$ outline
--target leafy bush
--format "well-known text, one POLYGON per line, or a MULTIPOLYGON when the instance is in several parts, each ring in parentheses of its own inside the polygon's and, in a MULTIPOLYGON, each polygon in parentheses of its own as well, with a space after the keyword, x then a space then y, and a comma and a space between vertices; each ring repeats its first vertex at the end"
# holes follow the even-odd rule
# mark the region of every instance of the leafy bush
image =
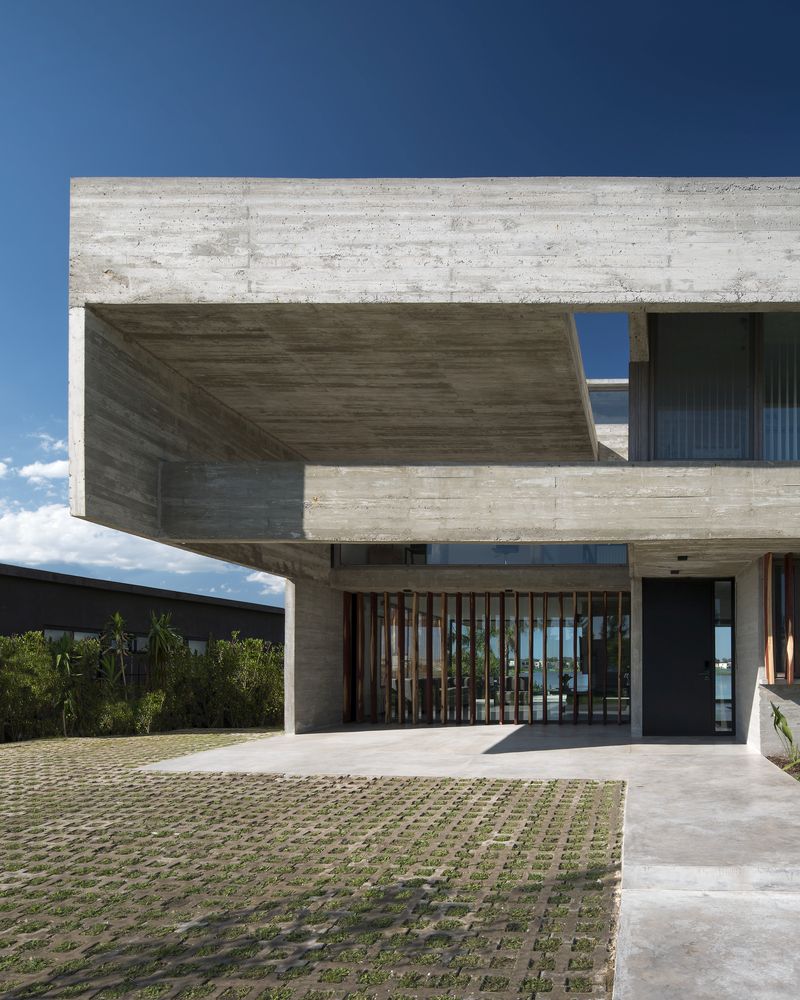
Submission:
POLYGON ((148 735, 163 709, 166 696, 163 690, 149 691, 139 700, 134 709, 135 730, 138 735, 148 735))
POLYGON ((130 703, 124 700, 116 700, 114 701, 107 701, 102 704, 98 715, 96 728, 99 735, 107 736, 118 735, 131 735, 135 730, 134 711, 130 703))
POLYGON ((41 632, 30 632, 10 637, 0 636, 0 731, 4 739, 16 740, 41 735, 53 735, 58 732, 58 718, 55 708, 59 693, 59 682, 49 645, 41 632))
MULTIPOLYGON (((229 640, 210 640, 206 654, 192 653, 173 630, 168 618, 153 616, 153 627, 161 630, 163 642, 153 660, 158 688, 144 692, 131 687, 121 675, 122 661, 110 643, 101 644, 97 639, 47 641, 40 631, 0 638, 0 741, 59 735, 123 735, 178 728, 262 727, 279 723, 283 712, 283 647, 233 634, 229 640)), ((124 623, 119 619, 117 632, 124 636, 124 623)))
POLYGON ((240 639, 235 632, 230 640, 210 640, 206 653, 192 653, 184 646, 174 654, 167 675, 167 694, 163 721, 168 728, 213 728, 267 726, 276 724, 281 720, 283 711, 283 647, 267 644, 258 639, 240 639))

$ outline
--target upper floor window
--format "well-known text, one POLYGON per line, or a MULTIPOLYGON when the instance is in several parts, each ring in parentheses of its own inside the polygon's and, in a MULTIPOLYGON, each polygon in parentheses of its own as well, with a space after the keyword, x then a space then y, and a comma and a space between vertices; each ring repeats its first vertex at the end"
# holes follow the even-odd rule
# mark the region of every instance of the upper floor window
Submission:
POLYGON ((749 313, 676 313, 651 315, 650 334, 651 392, 651 457, 658 460, 737 460, 760 459, 782 461, 800 460, 800 394, 798 390, 800 355, 800 313, 753 314, 749 313))
POLYGON ((765 460, 783 461, 800 459, 800 393, 798 389, 798 368, 800 364, 800 314, 764 314, 763 321, 763 456, 765 460))

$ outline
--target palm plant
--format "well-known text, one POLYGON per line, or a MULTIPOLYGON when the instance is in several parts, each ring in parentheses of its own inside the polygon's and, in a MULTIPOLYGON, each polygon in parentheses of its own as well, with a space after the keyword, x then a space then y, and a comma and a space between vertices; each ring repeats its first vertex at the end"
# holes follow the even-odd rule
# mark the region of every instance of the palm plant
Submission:
POLYGON ((148 637, 148 655, 151 683, 157 688, 165 687, 167 665, 174 652, 183 641, 180 634, 171 622, 171 613, 164 613, 159 615, 151 611, 150 626, 148 637))
POLYGON ((54 648, 54 663, 58 681, 56 700, 55 705, 60 708, 63 734, 67 738, 67 719, 74 720, 77 716, 77 698, 74 681, 82 675, 74 672, 72 640, 65 635, 54 648))
POLYGON ((104 637, 105 643, 101 665, 107 683, 115 687, 117 683, 121 683, 124 698, 127 700, 126 659, 130 653, 130 636, 125 629, 125 622, 120 612, 115 612, 109 619, 105 626, 104 637))

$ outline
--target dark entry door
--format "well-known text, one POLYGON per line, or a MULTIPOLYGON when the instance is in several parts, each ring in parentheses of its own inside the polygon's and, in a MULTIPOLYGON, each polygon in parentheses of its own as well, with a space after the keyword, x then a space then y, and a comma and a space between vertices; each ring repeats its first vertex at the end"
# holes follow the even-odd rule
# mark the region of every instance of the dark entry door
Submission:
POLYGON ((714 734, 714 580, 688 580, 644 579, 643 584, 643 735, 677 735, 705 736, 714 734))

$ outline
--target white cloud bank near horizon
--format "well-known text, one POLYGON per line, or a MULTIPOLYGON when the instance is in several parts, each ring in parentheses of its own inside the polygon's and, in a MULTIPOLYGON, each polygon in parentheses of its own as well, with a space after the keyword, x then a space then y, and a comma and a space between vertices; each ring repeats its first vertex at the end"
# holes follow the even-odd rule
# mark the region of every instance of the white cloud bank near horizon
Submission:
MULTIPOLYGON (((222 574, 231 571, 230 565, 216 560, 71 517, 67 506, 60 503, 48 503, 32 509, 0 508, 0 562, 31 566, 59 563, 125 571, 148 571, 184 576, 194 573, 222 574)), ((249 583, 259 584, 262 597, 283 595, 285 587, 284 579, 264 572, 250 572, 244 579, 249 583)))

